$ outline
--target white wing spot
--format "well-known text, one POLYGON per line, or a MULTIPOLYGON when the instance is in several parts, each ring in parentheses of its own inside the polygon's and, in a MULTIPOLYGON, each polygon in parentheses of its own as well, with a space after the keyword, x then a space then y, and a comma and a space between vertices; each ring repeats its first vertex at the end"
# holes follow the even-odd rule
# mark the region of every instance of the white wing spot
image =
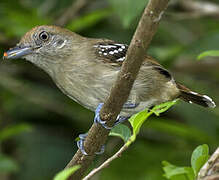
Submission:
POLYGON ((125 59, 126 50, 128 46, 124 45, 126 44, 122 44, 116 43, 118 44, 102 44, 94 45, 95 48, 99 48, 98 49, 97 53, 99 54, 107 57, 107 56, 111 55, 111 57, 109 57, 109 59, 112 58, 111 60, 113 61, 120 62, 124 61, 125 59))
POLYGON ((108 48, 106 49, 111 48, 116 48, 116 46, 114 45, 99 45, 99 47, 104 48, 108 48))
POLYGON ((116 60, 118 62, 124 61, 125 57, 123 57, 116 60))

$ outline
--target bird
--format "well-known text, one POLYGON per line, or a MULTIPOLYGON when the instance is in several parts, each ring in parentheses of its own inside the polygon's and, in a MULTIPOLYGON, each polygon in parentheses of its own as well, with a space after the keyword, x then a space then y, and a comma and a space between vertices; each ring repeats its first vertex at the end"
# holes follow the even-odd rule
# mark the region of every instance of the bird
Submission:
MULTIPOLYGON (((23 58, 44 70, 52 79, 60 90, 67 96, 91 111, 96 111, 95 122, 98 122, 106 128, 109 129, 99 117, 99 112, 105 99, 109 96, 110 90, 118 74, 125 59, 128 48, 128 44, 119 43, 112 40, 106 39, 88 38, 61 27, 50 25, 35 26, 23 36, 18 44, 4 53, 3 59, 12 59, 23 58)), ((206 107, 214 108, 216 106, 214 102, 209 96, 200 94, 191 90, 183 85, 175 81, 171 73, 163 67, 153 58, 145 53, 144 60, 134 83, 127 101, 124 105, 118 117, 118 122, 123 121, 125 118, 145 109, 165 102, 174 100, 179 98, 191 104, 194 103, 206 107)))

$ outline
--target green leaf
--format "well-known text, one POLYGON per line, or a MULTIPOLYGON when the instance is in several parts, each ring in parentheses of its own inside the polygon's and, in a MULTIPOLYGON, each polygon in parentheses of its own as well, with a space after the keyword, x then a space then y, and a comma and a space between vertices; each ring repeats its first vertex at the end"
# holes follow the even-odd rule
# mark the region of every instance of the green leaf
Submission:
POLYGON ((133 129, 133 135, 135 135, 136 136, 139 132, 140 128, 144 122, 152 113, 150 112, 147 111, 149 110, 144 110, 132 116, 129 120, 130 123, 133 129))
POLYGON ((18 166, 16 162, 12 159, 2 154, 0 154, 0 172, 8 173, 15 172, 18 170, 18 166))
POLYGON ((197 58, 199 60, 207 56, 211 56, 216 57, 214 56, 219 56, 219 50, 208 50, 210 51, 206 51, 200 54, 197 58))
POLYGON ((125 125, 121 124, 120 124, 116 126, 111 130, 109 135, 112 136, 116 136, 122 138, 125 143, 126 143, 131 136, 131 132, 129 128, 125 125))
POLYGON ((123 26, 127 28, 128 27, 129 27, 135 18, 139 16, 142 12, 145 6, 148 1, 149 0, 135 0, 133 3, 133 0, 108 0, 111 5, 122 21, 123 26))
POLYGON ((0 142, 4 141, 5 140, 14 136, 23 132, 27 132, 32 130, 30 129, 32 129, 30 125, 26 124, 17 124, 19 125, 14 125, 7 127, 5 127, 2 131, 1 129, 0 136, 0 142))
POLYGON ((77 171, 80 167, 81 166, 77 165, 70 168, 66 169, 65 169, 58 173, 54 178, 54 180, 67 180, 67 178, 69 178, 73 173, 77 171))
POLYGON ((173 100, 175 101, 171 101, 163 103, 154 107, 151 111, 158 116, 162 113, 166 111, 171 107, 176 104, 178 100, 173 100))
POLYGON ((195 176, 192 168, 190 167, 178 167, 166 161, 164 161, 162 162, 163 166, 163 169, 165 173, 164 176, 165 177, 168 179, 173 180, 194 180, 195 176))
POLYGON ((193 151, 191 159, 191 164, 195 174, 197 176, 198 173, 200 169, 207 161, 209 157, 209 150, 208 145, 204 144, 199 146, 193 151))
POLYGON ((148 112, 148 110, 143 110, 145 111, 142 111, 132 116, 129 120, 130 123, 133 129, 132 135, 126 143, 127 147, 128 146, 133 142, 135 141, 136 137, 139 132, 140 128, 146 119, 152 114, 153 114, 152 112, 148 112))
POLYGON ((163 103, 154 107, 152 110, 148 111, 147 109, 140 112, 132 116, 129 120, 130 123, 133 129, 132 135, 129 139, 126 144, 128 146, 133 142, 135 141, 136 137, 139 132, 142 125, 149 116, 153 114, 153 113, 157 115, 157 116, 161 114, 160 113, 164 112, 174 105, 175 103, 176 105, 177 100, 176 100, 168 102, 164 103, 163 103))

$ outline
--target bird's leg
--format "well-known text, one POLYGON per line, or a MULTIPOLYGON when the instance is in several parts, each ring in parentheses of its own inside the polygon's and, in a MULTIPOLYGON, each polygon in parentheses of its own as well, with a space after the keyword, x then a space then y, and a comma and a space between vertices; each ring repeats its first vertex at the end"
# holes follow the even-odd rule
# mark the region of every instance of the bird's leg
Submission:
POLYGON ((125 121, 129 119, 129 117, 121 116, 117 116, 117 118, 113 126, 114 127, 119 124, 124 122, 125 121))
POLYGON ((130 103, 128 102, 124 104, 123 107, 125 109, 131 109, 135 108, 140 104, 138 103, 130 103))
POLYGON ((77 141, 77 145, 80 150, 82 153, 82 154, 87 155, 88 155, 85 150, 84 147, 84 142, 87 135, 87 133, 83 134, 80 134, 79 136, 79 140, 77 141))
POLYGON ((110 130, 112 129, 113 128, 106 125, 106 121, 101 120, 100 115, 100 111, 103 105, 103 103, 100 103, 96 109, 95 112, 94 123, 98 123, 106 129, 109 130, 110 130))
MULTIPOLYGON (((86 136, 87 138, 87 133, 83 134, 80 134, 79 137, 80 140, 77 141, 77 145, 80 150, 81 151, 83 155, 87 155, 89 154, 85 151, 84 147, 84 143, 86 136)), ((102 154, 104 152, 105 146, 103 145, 100 150, 101 151, 94 153, 97 155, 102 154)))
MULTIPOLYGON (((100 115, 100 113, 99 115, 101 109, 103 105, 103 103, 100 103, 97 108, 95 112, 95 114, 94 123, 98 123, 104 127, 106 129, 110 130, 115 126, 123 122, 129 118, 130 117, 121 116, 117 116, 117 118, 113 126, 111 127, 110 127, 106 125, 106 121, 101 120, 100 115)), ((128 109, 137 107, 140 104, 126 103, 123 106, 123 108, 128 109)))
MULTIPOLYGON (((103 103, 100 103, 96 109, 95 114, 94 123, 98 123, 104 127, 106 129, 110 130, 115 126, 127 120, 130 117, 121 116, 117 116, 117 118, 113 126, 111 127, 110 127, 106 125, 106 121, 101 120, 100 115, 100 111, 103 105, 103 103)), ((87 133, 83 134, 81 134, 80 133, 79 138, 81 140, 77 141, 77 145, 80 150, 81 150, 82 154, 87 155, 89 154, 85 151, 84 146, 84 142, 87 135, 87 133)), ((123 108, 128 109, 137 107, 140 104, 126 103, 123 106, 123 108)), ((97 154, 102 154, 104 151, 105 146, 103 145, 100 150, 101 151, 94 153, 97 154)))

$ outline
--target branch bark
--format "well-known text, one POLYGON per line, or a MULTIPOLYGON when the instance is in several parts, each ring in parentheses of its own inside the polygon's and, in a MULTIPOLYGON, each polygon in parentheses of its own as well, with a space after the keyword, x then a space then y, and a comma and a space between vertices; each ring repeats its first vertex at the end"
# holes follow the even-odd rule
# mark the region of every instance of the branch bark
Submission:
POLYGON ((217 149, 209 159, 206 163, 201 169, 198 175, 198 176, 197 180, 219 180, 219 146, 217 149))
MULTIPOLYGON (((163 13, 166 8, 168 4, 169 0, 150 0, 147 6, 144 11, 135 33, 133 37, 127 53, 125 62, 123 64, 120 72, 114 85, 111 90, 110 96, 108 97, 101 110, 100 114, 101 120, 107 121, 107 125, 111 125, 115 122, 116 118, 120 112, 124 103, 125 103, 128 97, 135 79, 137 75, 141 65, 144 59, 146 51, 153 37, 157 30, 159 22, 163 13)), ((92 162, 95 156, 95 152, 97 152, 106 141, 109 133, 109 130, 104 129, 103 127, 98 124, 93 124, 89 131, 84 143, 84 147, 86 151, 89 155, 84 156, 79 149, 66 167, 67 168, 75 165, 79 165, 82 167, 68 179, 81 180, 85 172, 89 166, 92 162)))

